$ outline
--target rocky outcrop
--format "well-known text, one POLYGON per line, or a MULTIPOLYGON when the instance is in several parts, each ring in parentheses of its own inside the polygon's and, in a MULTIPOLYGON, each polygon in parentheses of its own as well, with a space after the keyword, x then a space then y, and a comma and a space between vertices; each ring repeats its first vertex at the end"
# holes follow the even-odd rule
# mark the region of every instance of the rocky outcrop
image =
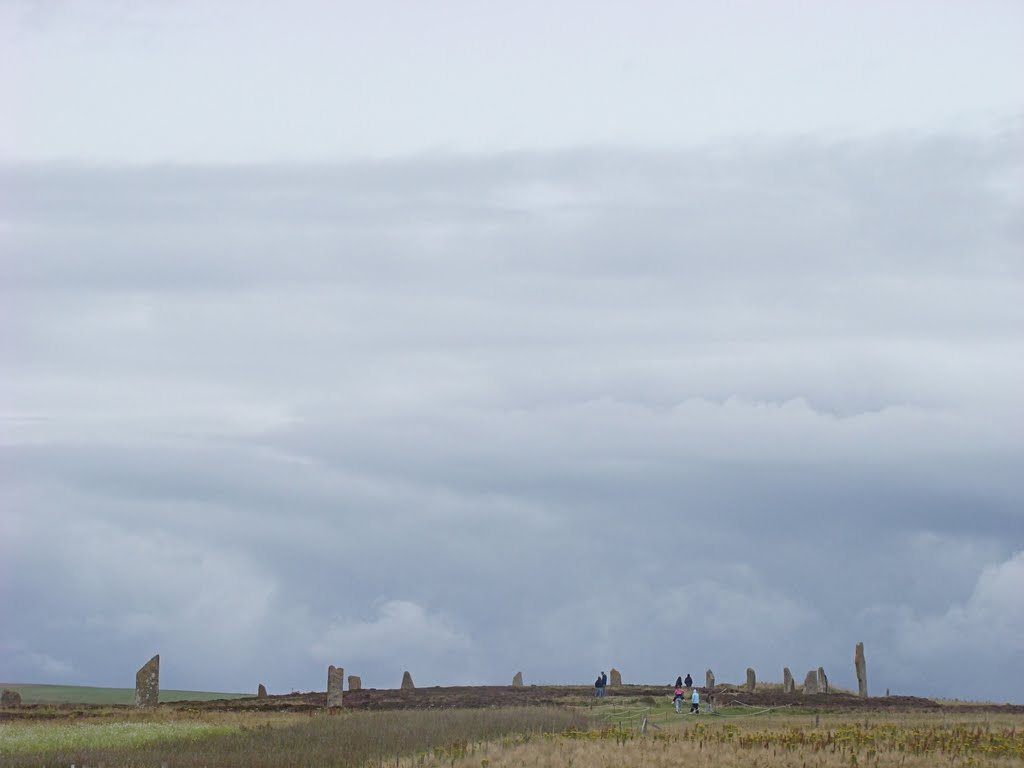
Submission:
POLYGON ((706 670, 706 690, 709 692, 713 691, 715 684, 715 677, 711 669, 706 670))
POLYGON ((160 657, 158 653, 148 661, 143 667, 139 669, 136 675, 135 702, 135 707, 156 707, 159 701, 159 671, 160 657))
POLYGON ((512 685, 514 687, 523 687, 523 678, 521 670, 515 674, 513 678, 512 685))
POLYGON ((401 686, 401 690, 411 690, 415 688, 411 675, 409 671, 404 671, 401 686))
POLYGON ((621 672, 613 667, 610 671, 609 684, 611 686, 622 686, 622 681, 621 672))
POLYGON ((267 690, 264 684, 260 683, 258 686, 257 699, 266 699, 268 696, 267 690))
POLYGON ((756 677, 754 669, 748 667, 746 671, 746 688, 747 692, 752 693, 755 691, 756 685, 756 677))
POLYGON ((348 675, 348 686, 350 692, 357 691, 361 691, 361 677, 353 675, 348 675))
POLYGON ((829 693, 829 682, 823 667, 819 667, 817 671, 818 677, 818 688, 820 693, 829 693))
POLYGON ((795 692, 795 683, 791 672, 789 668, 785 667, 783 671, 783 693, 791 694, 795 692))
POLYGON ((0 693, 0 707, 7 708, 16 708, 21 706, 22 700, 20 693, 7 689, 3 689, 0 693))

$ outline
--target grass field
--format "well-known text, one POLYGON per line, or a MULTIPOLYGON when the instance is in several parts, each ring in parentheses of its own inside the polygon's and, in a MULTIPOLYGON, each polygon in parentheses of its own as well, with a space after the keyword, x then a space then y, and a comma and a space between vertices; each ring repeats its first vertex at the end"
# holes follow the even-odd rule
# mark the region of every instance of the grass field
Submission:
MULTIPOLYGON (((0 687, 15 691, 21 695, 23 704, 67 704, 130 705, 134 703, 135 688, 108 688, 98 687, 0 683, 0 687)), ((160 702, 181 701, 201 701, 226 698, 238 698, 255 695, 255 692, 246 694, 169 690, 161 689, 160 694, 160 702)))
POLYGON ((357 766, 395 764, 405 756, 458 753, 470 744, 518 736, 586 728, 587 719, 567 708, 535 707, 512 709, 371 712, 301 715, 206 713, 190 718, 179 713, 124 713, 125 721, 103 722, 52 721, 41 723, 0 722, 0 767, 21 768, 32 766, 106 765, 110 767, 130 765, 219 766, 225 768, 275 766, 357 766))
POLYGON ((485 709, 315 710, 300 712, 204 709, 192 704, 145 710, 122 708, 79 710, 54 708, 40 717, 0 720, 0 768, 55 765, 201 767, 335 766, 345 768, 671 768, 759 766, 763 768, 837 768, 849 766, 920 768, 940 766, 1024 767, 1024 714, 1018 709, 983 711, 919 710, 817 710, 804 706, 722 706, 715 715, 676 714, 668 696, 642 696, 610 701, 581 696, 558 706, 489 707, 485 709))

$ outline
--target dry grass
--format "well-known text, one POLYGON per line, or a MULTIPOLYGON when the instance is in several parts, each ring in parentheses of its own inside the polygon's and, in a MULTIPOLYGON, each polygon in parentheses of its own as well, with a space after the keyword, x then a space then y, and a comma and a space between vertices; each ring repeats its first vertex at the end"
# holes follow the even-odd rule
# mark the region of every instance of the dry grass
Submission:
POLYGON ((938 765, 1011 767, 1024 764, 1024 719, 1017 717, 997 720, 969 716, 953 720, 937 715, 906 715, 833 722, 816 728, 808 718, 774 718, 769 722, 689 721, 641 736, 636 729, 610 728, 600 731, 568 733, 476 745, 457 753, 433 754, 410 759, 407 768, 675 768, 735 768, 757 766, 768 768, 835 768, 853 766, 928 768, 938 765))

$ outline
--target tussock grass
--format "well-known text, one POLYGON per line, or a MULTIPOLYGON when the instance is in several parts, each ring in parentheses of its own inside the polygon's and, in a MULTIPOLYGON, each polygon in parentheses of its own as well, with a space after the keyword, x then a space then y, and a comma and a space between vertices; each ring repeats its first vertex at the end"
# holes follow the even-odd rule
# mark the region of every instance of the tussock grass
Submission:
POLYGON ((318 713, 279 721, 265 717, 254 725, 202 715, 193 720, 141 721, 123 724, 133 730, 117 731, 109 727, 117 724, 83 725, 72 724, 28 725, 0 724, 0 744, 17 744, 17 748, 0 748, 0 768, 52 765, 159 766, 166 762, 170 768, 207 766, 258 768, 265 766, 392 766, 407 756, 433 754, 460 754, 472 744, 517 735, 578 729, 587 726, 583 716, 569 709, 536 707, 511 709, 318 713), (25 728, 34 728, 35 744, 15 734, 25 728))

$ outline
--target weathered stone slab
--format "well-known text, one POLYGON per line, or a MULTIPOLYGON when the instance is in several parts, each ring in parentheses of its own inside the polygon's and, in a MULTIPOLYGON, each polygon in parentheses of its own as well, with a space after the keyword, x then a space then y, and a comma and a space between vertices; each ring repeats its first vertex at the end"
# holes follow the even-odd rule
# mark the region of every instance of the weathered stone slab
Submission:
POLYGON ((621 672, 613 667, 610 671, 609 686, 622 686, 622 681, 621 672))
POLYGON ((403 674, 403 677, 401 685, 401 689, 406 690, 416 689, 409 671, 405 671, 403 674))
POLYGON ((816 670, 811 670, 806 675, 804 684, 803 693, 805 695, 818 694, 818 675, 816 670))
POLYGON ((866 665, 863 642, 857 642, 855 652, 855 665, 858 684, 858 692, 861 697, 868 697, 868 692, 866 670, 866 665))
POLYGON ((755 691, 756 685, 756 677, 754 669, 748 667, 746 671, 746 690, 751 693, 755 691))
POLYGON ((523 687, 523 678, 521 670, 515 674, 513 678, 512 685, 514 687, 523 687))
POLYGON ((818 677, 818 687, 820 693, 829 693, 829 682, 823 667, 819 667, 817 671, 818 677))
POLYGON ((158 653, 148 661, 143 667, 139 669, 136 675, 135 707, 156 707, 159 701, 159 669, 160 657, 158 653))
POLYGON ((260 683, 258 686, 257 699, 266 699, 268 696, 267 690, 264 684, 260 683))
POLYGON ((706 670, 706 688, 709 693, 714 689, 715 685, 715 677, 711 669, 706 670))
POLYGON ((349 692, 357 691, 361 691, 361 677, 353 675, 348 675, 348 680, 349 692))
POLYGON ((0 707, 7 708, 16 708, 21 706, 22 700, 20 693, 7 689, 3 689, 0 693, 0 707))
POLYGON ((785 666, 783 673, 783 692, 788 694, 795 693, 795 683, 791 672, 789 668, 785 666))
POLYGON ((344 669, 330 665, 328 669, 328 678, 326 707, 343 707, 344 669))

